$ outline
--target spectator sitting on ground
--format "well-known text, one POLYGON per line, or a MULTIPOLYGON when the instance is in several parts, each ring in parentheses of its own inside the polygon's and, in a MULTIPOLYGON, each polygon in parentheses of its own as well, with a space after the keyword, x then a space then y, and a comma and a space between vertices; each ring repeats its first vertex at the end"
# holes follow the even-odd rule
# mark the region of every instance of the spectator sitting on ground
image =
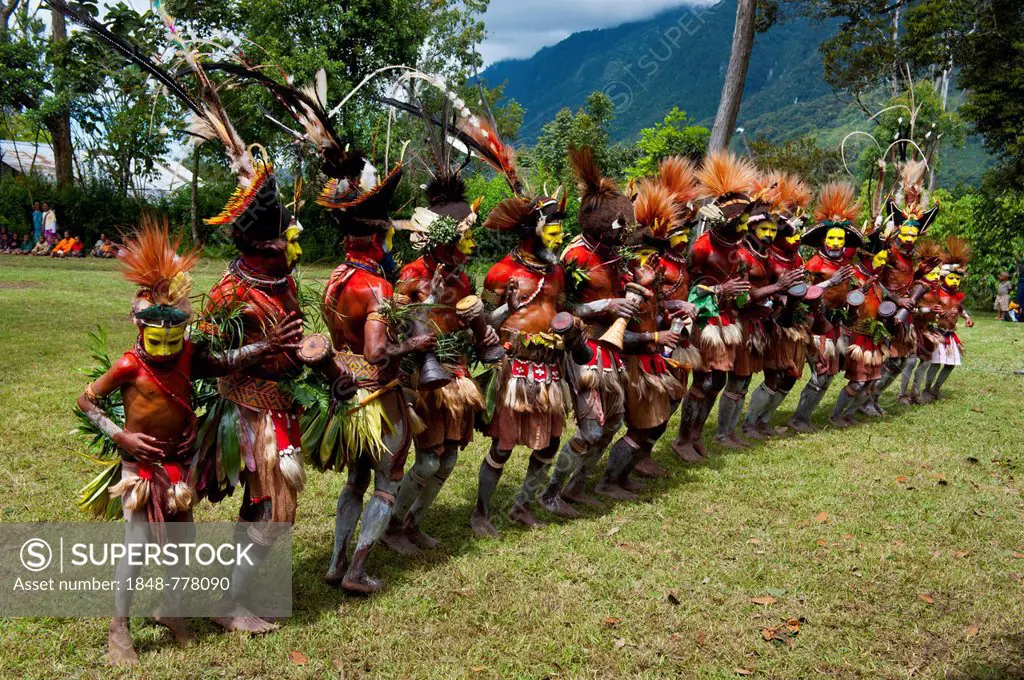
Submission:
POLYGON ((91 253, 94 257, 105 258, 112 258, 116 256, 116 251, 110 239, 105 234, 101 234, 99 239, 95 244, 91 253))
POLYGON ((6 228, 0 228, 0 252, 7 253, 11 247, 12 243, 11 240, 11 236, 6 228))
POLYGON ((22 241, 17 251, 16 250, 17 254, 26 255, 31 254, 33 248, 32 235, 26 232, 23 236, 22 241))
POLYGON ((70 232, 66 231, 64 233, 64 238, 56 244, 51 252, 51 257, 64 257, 69 254, 74 243, 74 239, 70 236, 70 232))
POLYGON ((49 256, 52 247, 49 241, 44 237, 40 237, 35 246, 32 248, 31 255, 40 256, 49 256))
POLYGON ((75 236, 69 253, 67 254, 71 257, 85 257, 85 245, 81 238, 75 236))

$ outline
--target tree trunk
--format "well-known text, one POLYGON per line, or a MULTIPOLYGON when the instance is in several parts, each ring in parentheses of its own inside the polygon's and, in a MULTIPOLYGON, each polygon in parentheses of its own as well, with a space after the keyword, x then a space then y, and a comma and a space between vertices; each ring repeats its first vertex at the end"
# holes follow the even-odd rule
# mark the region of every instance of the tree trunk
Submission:
POLYGON ((191 185, 191 227, 193 243, 196 245, 201 245, 199 230, 198 201, 198 179, 200 159, 200 151, 198 145, 193 151, 193 161, 191 185))
POLYGON ((709 145, 709 151, 721 150, 728 146, 734 130, 742 99, 754 39, 755 27, 756 0, 739 0, 738 4, 729 65, 709 145))
MULTIPOLYGON (((51 136, 55 163, 55 170, 57 185, 62 187, 73 183, 73 147, 71 133, 70 111, 63 110, 54 113, 46 117, 45 124, 51 136)), ((60 72, 63 68, 65 43, 67 42, 67 32, 64 16, 58 12, 52 10, 52 32, 51 45, 52 53, 55 57, 55 76, 54 80, 58 83, 62 80, 60 72)))

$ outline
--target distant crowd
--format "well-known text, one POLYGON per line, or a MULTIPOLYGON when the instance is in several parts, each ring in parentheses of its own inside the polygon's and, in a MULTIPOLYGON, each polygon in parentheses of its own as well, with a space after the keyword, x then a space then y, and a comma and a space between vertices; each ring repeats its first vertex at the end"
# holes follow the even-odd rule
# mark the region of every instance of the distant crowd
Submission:
POLYGON ((33 205, 31 232, 27 231, 23 234, 9 232, 7 228, 0 228, 0 254, 25 255, 52 257, 83 257, 87 255, 102 258, 116 258, 118 247, 103 233, 88 251, 81 237, 66 230, 60 235, 56 215, 47 202, 36 201, 33 205))

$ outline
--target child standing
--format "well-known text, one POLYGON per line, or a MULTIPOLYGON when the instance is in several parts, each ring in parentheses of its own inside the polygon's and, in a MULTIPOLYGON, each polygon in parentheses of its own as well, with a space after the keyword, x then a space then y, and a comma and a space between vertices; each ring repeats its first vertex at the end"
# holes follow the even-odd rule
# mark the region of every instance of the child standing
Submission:
POLYGON ((994 306, 994 308, 997 313, 996 320, 1000 321, 1004 320, 1007 312, 1009 311, 1011 284, 1009 273, 1004 271, 999 274, 999 281, 994 306))

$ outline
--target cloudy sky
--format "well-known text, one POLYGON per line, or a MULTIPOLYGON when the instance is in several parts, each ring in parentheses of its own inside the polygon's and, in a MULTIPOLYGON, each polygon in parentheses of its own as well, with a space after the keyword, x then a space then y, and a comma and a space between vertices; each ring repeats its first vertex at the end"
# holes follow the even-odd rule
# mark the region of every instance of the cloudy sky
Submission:
MULTIPOLYGON (((491 0, 485 18, 488 36, 480 49, 486 64, 503 59, 529 57, 542 47, 552 45, 578 31, 615 26, 630 21, 646 19, 663 10, 688 4, 714 4, 718 0, 491 0)), ((125 0, 138 10, 149 9, 149 0, 125 0)), ((102 4, 113 4, 111 0, 102 0, 102 4)))
POLYGON ((631 21, 646 19, 663 10, 688 4, 712 4, 718 0, 491 0, 485 17, 488 37, 480 49, 486 63, 508 58, 529 57, 542 47, 554 44, 578 31, 615 26, 631 21))

